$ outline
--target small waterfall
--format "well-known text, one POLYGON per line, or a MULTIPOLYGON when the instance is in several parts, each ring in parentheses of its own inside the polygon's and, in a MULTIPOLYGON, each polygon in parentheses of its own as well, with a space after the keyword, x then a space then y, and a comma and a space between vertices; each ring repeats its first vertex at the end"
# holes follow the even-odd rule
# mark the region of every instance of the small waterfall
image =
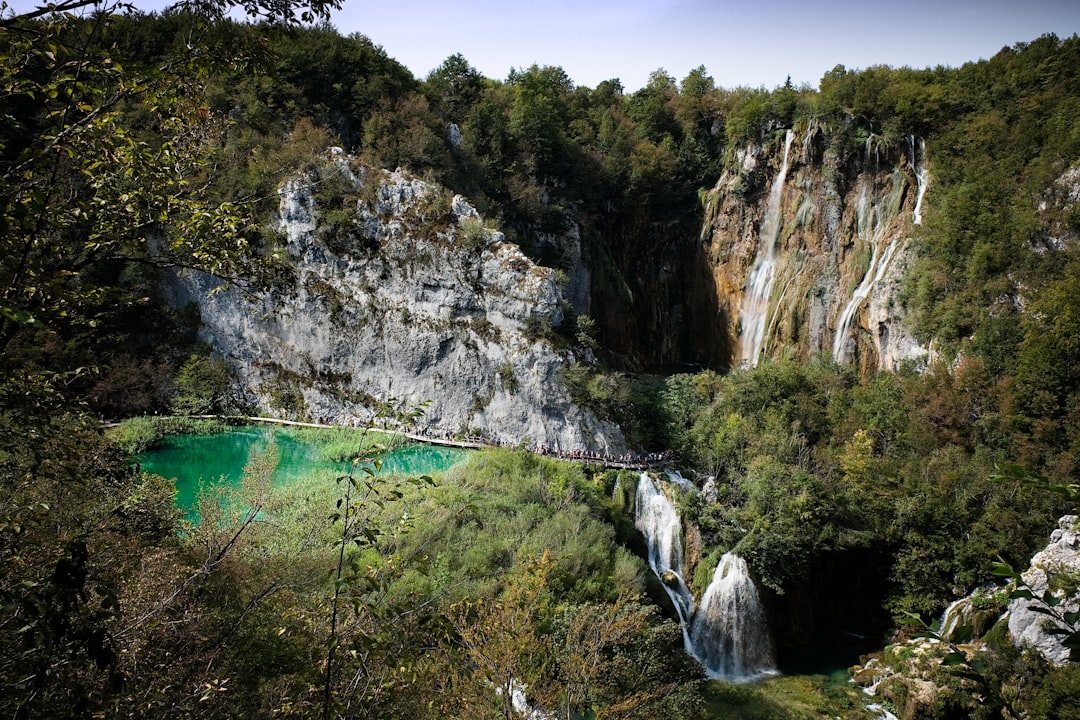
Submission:
POLYGON ((944 611, 939 624, 938 636, 947 643, 953 641, 952 635, 959 627, 971 624, 972 619, 973 605, 969 597, 964 597, 951 603, 944 611))
POLYGON ((848 335, 857 312, 876 284, 884 276, 898 243, 895 239, 885 247, 881 248, 881 240, 890 222, 899 211, 904 185, 903 176, 897 171, 893 171, 891 185, 886 192, 879 194, 874 187, 878 170, 878 151, 873 142, 875 136, 871 135, 867 140, 860 192, 856 207, 856 234, 862 245, 871 247, 871 258, 863 279, 853 292, 838 321, 832 349, 834 359, 839 363, 848 361, 847 346, 848 335))
POLYGON ((868 710, 877 714, 881 720, 900 720, 896 715, 880 704, 871 704, 866 706, 868 710))
POLYGON ((696 655, 710 677, 739 681, 752 679, 776 672, 766 620, 757 590, 749 574, 745 559, 729 553, 722 556, 695 615, 690 635, 696 655))
MULTIPOLYGON (((709 677, 735 681, 746 681, 776 672, 763 609, 744 560, 735 555, 724 554, 699 605, 696 609, 694 599, 684 580, 681 522, 672 503, 646 472, 641 474, 636 495, 635 525, 645 537, 649 552, 648 562, 675 606, 681 625, 685 651, 700 663, 709 677)), ((678 475, 672 482, 682 485, 688 482, 678 475)))
POLYGON ((644 534, 649 552, 648 561, 650 567, 659 579, 676 609, 682 629, 685 648, 693 655, 690 639, 687 629, 688 620, 694 609, 694 600, 684 580, 682 537, 682 526, 677 512, 669 499, 646 473, 641 473, 636 493, 635 526, 644 534))
POLYGON ((794 135, 793 130, 788 130, 785 137, 783 161, 771 187, 765 216, 760 229, 758 251, 747 280, 740 311, 740 342, 742 365, 750 367, 756 366, 764 342, 770 294, 775 275, 776 255, 776 243, 782 220, 781 201, 788 168, 789 153, 794 135))

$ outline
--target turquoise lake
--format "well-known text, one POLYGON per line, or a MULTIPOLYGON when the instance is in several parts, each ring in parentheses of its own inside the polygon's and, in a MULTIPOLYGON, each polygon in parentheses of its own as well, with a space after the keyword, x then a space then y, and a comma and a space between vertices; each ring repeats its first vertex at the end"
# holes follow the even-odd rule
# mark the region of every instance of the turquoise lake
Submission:
MULTIPOLYGON (((142 470, 175 480, 177 491, 176 502, 189 520, 197 520, 196 505, 199 486, 238 485, 251 452, 263 452, 272 444, 276 444, 280 452, 280 460, 273 479, 274 485, 284 485, 315 473, 331 472, 338 474, 347 474, 351 464, 347 462, 330 462, 321 458, 317 448, 301 442, 287 431, 276 427, 248 426, 213 435, 178 435, 165 438, 134 458, 142 470)), ((467 457, 467 450, 412 444, 388 452, 383 458, 382 473, 414 476, 441 472, 467 457)))

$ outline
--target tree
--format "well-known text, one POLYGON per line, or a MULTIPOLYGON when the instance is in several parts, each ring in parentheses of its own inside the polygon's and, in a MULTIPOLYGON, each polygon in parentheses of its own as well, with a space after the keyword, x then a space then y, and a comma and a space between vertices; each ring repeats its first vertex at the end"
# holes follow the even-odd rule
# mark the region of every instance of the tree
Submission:
MULTIPOLYGON (((128 679, 120 672, 116 639, 126 599, 120 586, 137 562, 174 536, 136 532, 134 519, 170 505, 162 499, 163 487, 143 482, 80 409, 70 391, 72 381, 88 374, 86 367, 40 366, 38 349, 49 340, 96 327, 108 313, 141 300, 116 289, 132 267, 192 267, 226 277, 264 279, 270 247, 260 247, 248 209, 222 200, 208 182, 213 170, 206 164, 228 121, 207 108, 202 93, 209 70, 252 57, 225 14, 236 7, 253 16, 289 24, 325 17, 338 0, 190 0, 170 8, 185 30, 185 42, 152 63, 115 56, 109 32, 129 8, 119 3, 71 0, 0 18, 0 313, 0 600, 4 607, 0 644, 15 651, 0 663, 0 695, 7 717, 86 716, 103 708, 128 679), (73 12, 85 8, 95 12, 81 17, 73 12)), ((164 519, 145 523, 146 528, 172 526, 164 519)))
POLYGON ((563 701, 568 715, 601 718, 624 718, 652 716, 656 709, 649 705, 672 693, 677 684, 669 678, 657 677, 650 672, 652 668, 637 655, 644 640, 652 631, 656 607, 642 604, 623 592, 612 604, 586 604, 568 609, 560 620, 565 623, 558 652, 557 675, 562 685, 563 701))
POLYGON ((628 108, 630 116, 638 123, 639 131, 643 137, 654 143, 662 143, 667 137, 677 141, 681 139, 680 127, 677 123, 673 106, 676 102, 678 91, 675 79, 663 69, 657 69, 650 74, 648 84, 643 88, 631 96, 628 108))
POLYGON ((514 88, 514 101, 509 118, 509 131, 521 149, 526 168, 535 179, 542 180, 559 170, 558 162, 562 159, 565 140, 563 130, 567 116, 569 95, 573 88, 573 84, 562 68, 549 66, 541 67, 534 65, 525 71, 512 71, 507 83, 514 88))
POLYGON ((193 354, 180 369, 176 380, 178 395, 174 403, 174 411, 179 414, 193 415, 223 413, 236 410, 229 396, 232 385, 232 378, 224 361, 219 358, 207 358, 193 354))
POLYGON ((288 22, 324 17, 337 1, 316 0, 305 5, 285 0, 196 0, 180 3, 168 11, 182 14, 188 43, 150 65, 113 56, 109 42, 110 29, 126 5, 76 0, 6 18, 0 24, 0 110, 7 126, 0 143, 0 351, 4 357, 17 336, 91 323, 113 298, 106 288, 124 266, 193 267, 238 281, 246 277, 264 278, 268 249, 253 242, 258 236, 245 208, 223 201, 210 187, 206 162, 227 126, 227 119, 210 111, 201 98, 208 70, 248 61, 252 48, 242 42, 229 46, 224 14, 235 5, 250 14, 288 22), (91 6, 96 12, 85 17, 59 13, 91 6))
POLYGON ((424 88, 443 115, 453 122, 462 122, 467 111, 478 99, 482 91, 482 77, 478 71, 470 65, 461 54, 453 54, 427 76, 424 88))
MULTIPOLYGON (((465 666, 456 683, 449 688, 462 712, 460 716, 513 720, 519 712, 515 705, 515 696, 525 693, 543 676, 542 671, 550 656, 550 641, 536 629, 549 611, 550 593, 546 586, 547 578, 553 567, 553 559, 546 553, 539 558, 514 570, 500 599, 460 603, 451 610, 451 620, 456 630, 465 666)), ((551 697, 540 692, 540 703, 551 697)))

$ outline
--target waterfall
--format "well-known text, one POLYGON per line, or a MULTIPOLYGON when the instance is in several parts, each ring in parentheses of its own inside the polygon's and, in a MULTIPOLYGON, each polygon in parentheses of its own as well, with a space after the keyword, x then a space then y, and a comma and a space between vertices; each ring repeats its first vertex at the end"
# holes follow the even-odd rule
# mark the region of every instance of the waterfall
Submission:
POLYGON ((916 202, 913 212, 913 223, 918 225, 922 223, 921 207, 928 183, 928 172, 925 166, 926 158, 925 142, 921 137, 918 141, 918 152, 917 152, 915 139, 912 135, 910 139, 911 147, 911 154, 910 167, 916 178, 917 186, 916 202))
POLYGON ((970 597, 965 597, 952 602, 945 610, 939 622, 938 637, 947 642, 953 642, 952 635, 962 626, 970 626, 972 622, 973 604, 970 597))
POLYGON ((782 221, 781 204, 784 184, 788 170, 789 153, 794 134, 792 130, 788 130, 785 137, 784 153, 781 167, 773 181, 764 218, 759 233, 758 251, 747 280, 740 311, 740 342, 742 365, 752 367, 757 364, 764 340, 770 294, 775 275, 776 253, 776 242, 782 221))
POLYGON ((871 258, 863 279, 853 292, 838 321, 832 349, 834 359, 839 363, 847 362, 847 341, 851 326, 860 307, 875 285, 884 276, 899 242, 894 238, 885 248, 881 246, 882 237, 890 222, 898 213, 903 194, 904 180, 899 171, 893 171, 891 187, 880 195, 875 188, 875 180, 878 173, 878 152, 872 141, 875 136, 871 135, 867 140, 860 192, 856 207, 856 235, 863 245, 871 248, 871 258), (871 151, 875 160, 871 165, 871 151))
POLYGON ((749 574, 745 559, 729 553, 722 556, 695 615, 690 635, 696 655, 710 677, 732 680, 747 680, 776 672, 766 621, 757 590, 749 574))
POLYGON ((648 549, 648 564, 660 581, 675 607, 682 629, 685 647, 690 654, 694 655, 687 628, 688 619, 693 611, 695 601, 684 580, 682 539, 682 526, 677 512, 669 499, 644 471, 640 477, 636 494, 635 525, 644 535, 648 549))
MULTIPOLYGON (((697 609, 684 579, 681 521, 673 505, 663 491, 645 472, 641 474, 636 495, 635 525, 646 538, 649 566, 660 580, 678 614, 686 652, 700 663, 709 677, 735 681, 746 681, 775 672, 771 643, 759 597, 744 560, 735 555, 724 554, 697 609)), ((679 476, 672 481, 682 486, 686 481, 679 476)))
POLYGON ((866 706, 868 710, 877 714, 878 717, 882 720, 899 720, 899 718, 893 713, 880 704, 871 704, 866 706))

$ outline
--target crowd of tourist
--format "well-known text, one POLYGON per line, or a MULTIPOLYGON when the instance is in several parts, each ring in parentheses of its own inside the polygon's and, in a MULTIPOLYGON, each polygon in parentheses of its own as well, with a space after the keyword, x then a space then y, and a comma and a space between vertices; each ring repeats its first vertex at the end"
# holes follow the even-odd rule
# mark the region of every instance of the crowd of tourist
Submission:
POLYGON ((493 433, 465 433, 429 426, 411 426, 397 429, 413 439, 451 443, 468 446, 507 447, 520 447, 536 454, 567 460, 576 460, 590 463, 630 468, 642 468, 671 463, 674 459, 674 453, 669 450, 661 452, 630 452, 612 453, 595 450, 577 449, 564 449, 550 446, 546 444, 511 442, 493 433))

